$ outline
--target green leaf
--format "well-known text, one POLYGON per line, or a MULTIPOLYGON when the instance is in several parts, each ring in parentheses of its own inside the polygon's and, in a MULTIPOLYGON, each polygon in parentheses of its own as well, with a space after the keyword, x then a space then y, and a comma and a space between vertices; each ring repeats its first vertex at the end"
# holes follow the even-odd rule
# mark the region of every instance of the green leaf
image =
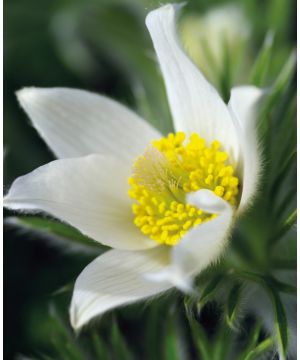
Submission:
POLYGON ((278 218, 282 218, 283 215, 290 206, 293 200, 295 200, 295 195, 297 192, 296 184, 293 185, 290 190, 287 191, 287 193, 282 201, 278 206, 278 208, 275 214, 275 218, 280 219, 278 218))
POLYGON ((196 304, 196 300, 193 296, 187 295, 185 295, 183 299, 183 301, 185 309, 186 316, 189 318, 194 316, 194 307, 196 304))
POLYGON ((211 352, 209 347, 209 343, 207 338, 205 332, 200 324, 195 320, 191 318, 189 318, 189 323, 193 339, 194 344, 198 354, 198 357, 203 360, 209 360, 211 359, 210 354, 211 352))
POLYGON ((164 338, 164 359, 167 360, 180 360, 179 348, 178 343, 178 337, 176 331, 176 316, 175 309, 170 309, 172 310, 170 314, 168 314, 166 328, 166 332, 164 338))
POLYGON ((219 326, 218 332, 213 345, 212 350, 212 354, 211 358, 214 360, 226 359, 228 355, 228 351, 231 343, 234 337, 234 335, 231 331, 227 331, 229 330, 225 322, 222 321, 219 326))
POLYGON ((277 291, 293 295, 297 295, 297 289, 296 287, 289 284, 284 283, 275 279, 276 278, 269 277, 268 278, 267 283, 268 281, 268 286, 271 286, 277 290, 277 291))
POLYGON ((111 341, 112 345, 113 357, 115 359, 119 359, 130 360, 134 359, 134 358, 129 349, 125 339, 120 330, 117 322, 114 318, 111 330, 111 341))
POLYGON ((270 191, 271 194, 276 194, 279 190, 279 188, 289 171, 291 167, 295 164, 296 154, 296 148, 295 150, 291 152, 289 156, 285 159, 285 161, 274 180, 271 186, 270 191))
POLYGON ((212 278, 212 279, 204 289, 198 302, 197 301, 197 306, 199 310, 211 299, 213 298, 213 297, 220 287, 224 276, 223 274, 217 274, 217 275, 212 278))
POLYGON ((56 220, 46 218, 31 216, 22 216, 18 217, 10 217, 6 219, 6 224, 13 226, 22 227, 20 228, 34 232, 50 240, 50 243, 57 246, 65 251, 84 252, 88 254, 93 254, 98 255, 108 248, 83 235, 76 229, 56 220))
POLYGON ((91 340, 93 344, 94 350, 95 355, 97 360, 105 360, 109 358, 109 351, 106 344, 105 343, 102 339, 100 335, 95 331, 97 330, 93 330, 91 336, 91 340))
POLYGON ((258 358, 261 355, 265 353, 270 350, 273 346, 274 342, 274 338, 270 337, 264 340, 252 350, 244 357, 244 360, 254 360, 258 358))
POLYGON ((59 355, 61 359, 72 360, 84 360, 86 357, 79 345, 76 341, 70 328, 66 325, 64 321, 60 315, 54 303, 50 303, 49 312, 53 321, 53 330, 51 335, 51 339, 55 348, 59 355))
POLYGON ((293 50, 290 55, 282 69, 277 78, 271 87, 270 91, 265 101, 264 100, 264 105, 261 111, 259 125, 259 130, 261 135, 265 136, 269 129, 273 129, 270 125, 270 115, 281 96, 283 92, 286 88, 291 79, 294 74, 296 62, 296 52, 297 51, 293 50))
POLYGON ((275 235, 269 239, 269 244, 272 245, 282 238, 292 227, 295 223, 297 219, 297 209, 296 209, 292 211, 285 221, 281 227, 275 235))
POLYGON ((279 295, 273 288, 269 288, 269 293, 272 303, 274 312, 275 322, 275 326, 276 334, 278 345, 280 357, 282 360, 286 359, 287 350, 288 344, 288 326, 287 319, 284 308, 279 295))
POLYGON ((236 269, 235 271, 237 275, 238 276, 245 280, 249 280, 257 283, 263 286, 268 289, 271 288, 278 290, 276 291, 287 293, 292 295, 296 295, 297 291, 297 289, 293 286, 289 284, 284 283, 276 279, 270 275, 266 274, 255 273, 253 272, 241 270, 236 269))
POLYGON ((237 317, 239 304, 240 304, 242 288, 242 286, 239 282, 238 284, 234 285, 231 290, 228 297, 226 304, 226 319, 227 323, 230 328, 234 329, 235 327, 234 325, 237 317))
POLYGON ((250 82, 259 87, 261 87, 265 84, 265 80, 268 72, 270 63, 272 56, 272 50, 274 39, 274 34, 273 32, 269 32, 266 36, 260 52, 252 69, 252 72, 250 78, 250 82))
POLYGON ((260 321, 258 321, 253 329, 251 329, 251 333, 250 331, 248 338, 248 341, 245 347, 245 348, 240 355, 239 354, 238 360, 245 360, 245 358, 247 355, 249 353, 255 348, 261 332, 262 326, 260 321))
POLYGON ((158 301, 152 303, 148 309, 146 322, 145 327, 145 351, 149 359, 161 359, 161 336, 160 332, 161 328, 161 324, 163 320, 163 315, 161 311, 161 303, 158 301))
MULTIPOLYGON (((280 98, 277 103, 272 113, 272 136, 272 147, 270 155, 272 159, 272 163, 271 166, 274 173, 273 177, 277 180, 278 175, 283 181, 296 165, 296 147, 297 143, 296 132, 295 133, 296 127, 297 104, 295 90, 295 84, 291 82, 288 85, 281 94, 280 98), (280 144, 280 147, 277 145, 280 144)), ((272 186, 272 181, 269 182, 272 186)))
POLYGON ((292 50, 292 51, 286 62, 278 76, 274 84, 273 89, 273 94, 280 93, 287 85, 291 78, 294 73, 296 64, 296 50, 292 50))

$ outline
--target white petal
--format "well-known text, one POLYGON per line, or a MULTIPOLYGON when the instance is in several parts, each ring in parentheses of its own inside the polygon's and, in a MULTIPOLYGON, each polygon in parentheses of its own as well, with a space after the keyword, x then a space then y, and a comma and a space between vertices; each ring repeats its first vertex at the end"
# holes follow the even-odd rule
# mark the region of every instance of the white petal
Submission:
POLYGON ((157 131, 131 111, 124 106, 111 99, 85 91, 65 88, 25 88, 17 93, 18 100, 32 121, 34 126, 58 158, 77 157, 96 153, 113 155, 127 161, 131 161, 143 152, 151 140, 161 136, 157 131))
POLYGON ((28 174, 17 179, 13 184, 4 200, 4 206, 14 210, 24 210, 29 212, 44 211, 72 225, 88 236, 108 246, 125 249, 142 249, 155 246, 155 242, 145 237, 133 223, 133 217, 130 199, 127 194, 128 188, 127 180, 129 175, 128 169, 120 161, 113 158, 99 155, 91 155, 83 158, 57 160, 43 166, 28 174))
POLYGON ((233 210, 229 204, 209 190, 200 190, 189 195, 188 203, 194 204, 205 211, 211 213, 218 214, 216 218, 200 225, 188 232, 187 234, 172 251, 172 266, 175 271, 176 275, 179 279, 182 278, 182 282, 186 279, 192 278, 209 265, 219 258, 225 246, 227 241, 232 220, 233 210))
POLYGON ((160 282, 150 282, 145 279, 145 274, 150 272, 162 270, 168 262, 169 256, 169 251, 164 247, 160 247, 150 250, 131 252, 133 251, 112 250, 100 256, 86 267, 77 279, 75 285, 70 311, 71 320, 72 326, 76 329, 80 328, 92 318, 118 306, 132 303, 145 298, 156 295, 167 290, 172 286, 168 283, 160 282))
POLYGON ((158 271, 159 272, 147 273, 145 275, 145 279, 146 279, 153 282, 160 282, 169 283, 170 285, 175 287, 185 293, 191 293, 189 294, 195 293, 193 287, 192 281, 193 279, 187 274, 182 273, 179 269, 173 266, 169 263, 167 267, 162 270, 158 271))
POLYGON ((187 56, 180 46, 176 32, 176 6, 168 4, 162 7, 149 13, 146 19, 146 24, 151 35, 165 81, 169 102, 175 125, 177 131, 181 130, 189 134, 196 132, 210 143, 214 140, 219 140, 230 154, 234 161, 237 161, 239 150, 238 140, 235 129, 229 111, 217 92, 207 81, 198 69, 187 56))
POLYGON ((253 86, 241 86, 241 87, 232 88, 230 101, 228 105, 233 117, 235 117, 238 129, 241 149, 242 153, 241 159, 242 163, 243 177, 242 181, 243 185, 239 210, 242 210, 248 203, 255 193, 259 179, 261 164, 260 153, 257 139, 256 124, 256 107, 259 100, 264 93, 262 90, 253 86))

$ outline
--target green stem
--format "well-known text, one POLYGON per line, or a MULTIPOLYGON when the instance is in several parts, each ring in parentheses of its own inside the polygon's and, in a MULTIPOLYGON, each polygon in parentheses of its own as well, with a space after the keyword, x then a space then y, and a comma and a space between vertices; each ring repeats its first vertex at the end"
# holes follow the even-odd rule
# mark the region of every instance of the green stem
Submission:
POLYGON ((274 245, 277 241, 287 233, 295 223, 297 218, 297 209, 295 209, 288 217, 279 231, 272 237, 268 240, 268 242, 270 245, 274 245))

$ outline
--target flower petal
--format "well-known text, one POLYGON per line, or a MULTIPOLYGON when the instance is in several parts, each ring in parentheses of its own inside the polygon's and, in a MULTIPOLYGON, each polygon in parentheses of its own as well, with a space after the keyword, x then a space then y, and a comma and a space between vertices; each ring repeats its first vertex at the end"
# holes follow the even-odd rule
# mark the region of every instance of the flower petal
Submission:
POLYGON ((57 160, 41 167, 30 173, 15 180, 4 200, 4 206, 11 209, 31 212, 44 211, 66 222, 80 230, 84 234, 108 246, 125 249, 144 249, 157 245, 141 233, 139 229, 133 224, 133 217, 130 200, 127 194, 128 188, 127 180, 129 175, 129 169, 115 158, 98 155, 91 155, 83 158, 57 160))
POLYGON ((118 306, 135 302, 148 297, 156 295, 167 290, 172 286, 168 283, 158 282, 150 282, 145 279, 144 275, 153 271, 159 271, 165 267, 168 262, 169 254, 168 250, 164 247, 160 247, 150 250, 131 252, 133 251, 111 250, 100 256, 87 266, 79 276, 76 281, 70 311, 71 321, 72 325, 75 329, 79 329, 92 318, 118 306))
POLYGON ((217 217, 198 226, 189 232, 187 234, 172 251, 172 266, 176 275, 178 283, 191 282, 191 278, 195 277, 200 271, 219 258, 225 246, 232 221, 233 210, 229 204, 209 190, 200 190, 189 195, 187 202, 193 204, 198 207, 207 212, 217 214, 217 217))
POLYGON ((235 117, 237 126, 238 128, 240 143, 242 154, 241 158, 243 171, 243 185, 239 210, 242 210, 249 202, 249 201, 253 196, 256 190, 259 178, 261 167, 261 158, 257 139, 256 126, 256 107, 259 100, 264 93, 263 90, 253 86, 241 86, 241 87, 232 88, 230 101, 228 105, 233 117, 235 117))
POLYGON ((121 159, 131 161, 145 150, 150 141, 161 136, 157 131, 133 112, 114 100, 82 90, 63 88, 24 88, 17 93, 18 100, 32 121, 34 126, 58 158, 77 157, 96 153, 113 155, 121 159))
POLYGON ((149 13, 146 19, 146 24, 151 35, 165 81, 169 102, 175 125, 177 131, 181 130, 189 134, 196 132, 210 143, 214 140, 218 139, 236 162, 240 151, 236 131, 227 107, 220 97, 216 90, 210 85, 198 69, 187 56, 180 46, 176 32, 176 5, 169 4, 149 13))

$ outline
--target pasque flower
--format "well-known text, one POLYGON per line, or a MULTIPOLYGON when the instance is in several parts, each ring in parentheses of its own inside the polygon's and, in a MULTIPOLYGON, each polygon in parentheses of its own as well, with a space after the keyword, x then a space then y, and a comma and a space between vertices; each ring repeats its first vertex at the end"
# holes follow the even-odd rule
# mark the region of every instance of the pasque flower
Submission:
POLYGON ((14 181, 4 201, 6 208, 28 212, 45 212, 75 227, 91 238, 113 248, 97 258, 83 270, 76 281, 70 310, 71 322, 74 328, 79 328, 95 316, 115 307, 157 295, 175 286, 184 291, 190 291, 195 277, 200 271, 219 258, 225 246, 236 215, 246 207, 256 191, 259 174, 259 155, 255 130, 255 105, 261 94, 260 90, 252 86, 237 87, 232 90, 230 102, 226 105, 216 91, 207 81, 182 50, 176 34, 176 6, 166 5, 149 13, 146 20, 165 82, 176 132, 165 137, 138 116, 122 105, 106 97, 79 90, 60 88, 43 89, 25 88, 17 93, 20 104, 31 119, 34 126, 58 159, 14 181))

